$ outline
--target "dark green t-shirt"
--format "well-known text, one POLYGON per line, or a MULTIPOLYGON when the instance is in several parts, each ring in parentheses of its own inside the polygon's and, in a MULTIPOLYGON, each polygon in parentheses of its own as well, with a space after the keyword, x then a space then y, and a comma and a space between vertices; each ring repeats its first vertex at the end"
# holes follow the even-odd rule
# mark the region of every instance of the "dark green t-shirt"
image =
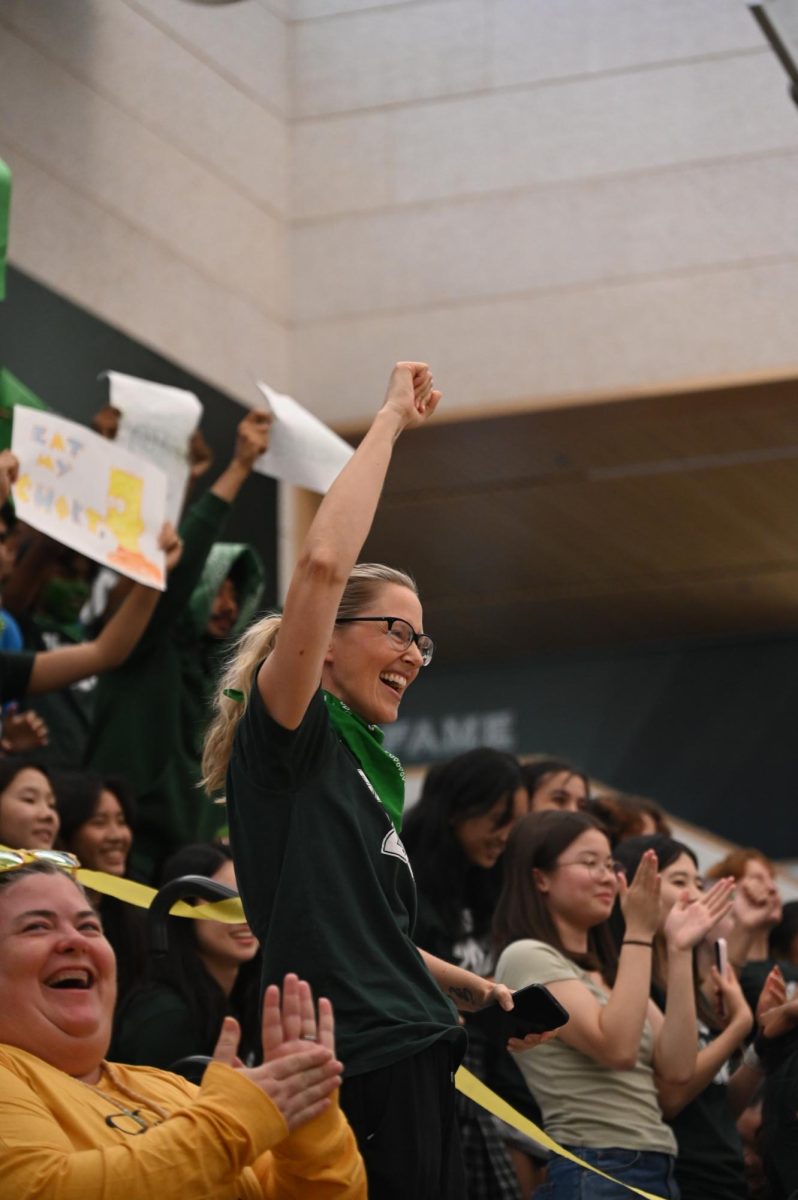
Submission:
POLYGON ((368 783, 355 758, 333 730, 320 691, 315 695, 298 730, 288 731, 270 719, 255 685, 238 729, 227 779, 227 798, 237 878, 247 917, 263 948, 263 984, 278 983, 292 970, 310 982, 316 996, 329 996, 335 1008, 337 1047, 348 1078, 383 1067, 422 1051, 442 1037, 452 1041, 455 1060, 461 1055, 466 1041, 455 1012, 430 975, 412 941, 416 907, 415 885, 405 851, 388 815, 368 783))

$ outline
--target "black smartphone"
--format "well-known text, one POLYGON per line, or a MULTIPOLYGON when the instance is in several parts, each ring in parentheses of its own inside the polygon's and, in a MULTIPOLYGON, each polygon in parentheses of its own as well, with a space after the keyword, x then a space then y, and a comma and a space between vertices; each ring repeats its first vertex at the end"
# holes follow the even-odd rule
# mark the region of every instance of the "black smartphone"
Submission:
POLYGON ((495 1002, 467 1015, 467 1026, 474 1026, 491 1040, 505 1044, 511 1038, 523 1039, 528 1033, 543 1033, 563 1026, 569 1019, 569 1014, 544 985, 533 984, 513 992, 514 1008, 508 1012, 495 1002))

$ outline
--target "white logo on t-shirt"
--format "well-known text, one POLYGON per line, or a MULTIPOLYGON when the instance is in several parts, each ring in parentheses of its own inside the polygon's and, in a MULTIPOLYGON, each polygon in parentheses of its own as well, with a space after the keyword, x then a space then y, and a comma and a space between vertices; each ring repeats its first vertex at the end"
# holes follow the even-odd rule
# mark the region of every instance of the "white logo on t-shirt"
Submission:
POLYGON ((395 829, 392 828, 383 840, 381 847, 381 852, 387 855, 399 858, 410 868, 408 856, 403 844, 395 829))
POLYGON ((408 868, 412 876, 413 872, 404 846, 391 821, 390 817, 379 798, 378 794, 363 770, 358 767, 358 773, 363 781, 379 804, 386 818, 391 824, 390 830, 385 836, 381 845, 381 853, 400 859, 408 868))

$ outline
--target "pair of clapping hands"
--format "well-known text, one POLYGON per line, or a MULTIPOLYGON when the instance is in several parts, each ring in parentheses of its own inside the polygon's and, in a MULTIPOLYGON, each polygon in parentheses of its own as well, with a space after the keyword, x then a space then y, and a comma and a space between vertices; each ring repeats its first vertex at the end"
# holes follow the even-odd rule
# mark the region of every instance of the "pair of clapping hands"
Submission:
POLYGON ((289 973, 284 979, 282 991, 275 985, 270 985, 265 992, 262 1019, 262 1041, 264 1061, 260 1066, 250 1068, 243 1065, 237 1054, 241 1031, 238 1022, 232 1017, 225 1018, 212 1060, 230 1066, 248 1079, 271 1099, 282 1115, 290 1131, 311 1120, 328 1107, 332 1093, 340 1086, 343 1068, 335 1053, 334 1019, 331 1001, 320 997, 316 1013, 310 984, 289 973))
POLYGON ((678 898, 662 923, 661 888, 657 857, 653 850, 648 850, 642 857, 631 883, 619 873, 619 900, 625 923, 626 938, 651 941, 661 928, 669 951, 682 951, 692 949, 705 939, 710 932, 731 910, 735 881, 732 877, 722 878, 695 900, 685 893, 678 898))
MULTIPOLYGON (((661 928, 669 953, 692 950, 706 940, 732 909, 736 883, 733 877, 723 877, 696 899, 684 894, 677 899, 663 922, 660 899, 661 885, 655 852, 649 849, 643 857, 631 884, 620 875, 620 902, 626 925, 626 937, 650 941, 661 928)), ((714 998, 728 1025, 735 1024, 741 1037, 746 1037, 753 1023, 753 1018, 733 967, 729 963, 722 972, 713 964, 703 987, 709 998, 714 998)))

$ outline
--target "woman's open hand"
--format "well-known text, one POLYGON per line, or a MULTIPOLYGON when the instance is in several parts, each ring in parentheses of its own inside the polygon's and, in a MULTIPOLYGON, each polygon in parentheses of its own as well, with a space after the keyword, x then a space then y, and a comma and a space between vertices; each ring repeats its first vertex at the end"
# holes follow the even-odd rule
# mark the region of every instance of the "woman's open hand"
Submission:
POLYGON ((713 927, 731 910, 733 891, 736 883, 732 877, 728 877, 720 880, 697 900, 692 901, 684 894, 677 899, 666 919, 664 929, 669 949, 678 950, 687 950, 692 948, 704 939, 713 927))
POLYGON ((239 1071, 271 1098, 282 1114, 290 1131, 317 1116, 328 1106, 330 1095, 340 1086, 342 1065, 335 1057, 333 1008, 328 1000, 320 999, 317 1020, 310 985, 290 974, 285 977, 282 996, 276 984, 268 987, 264 998, 262 1031, 264 1063, 255 1069, 243 1066, 236 1055, 241 1030, 233 1018, 226 1018, 213 1058, 239 1071))
POLYGON ((765 1014, 773 1009, 784 1005, 788 999, 785 979, 780 968, 777 963, 769 972, 758 998, 756 1006, 756 1020, 761 1026, 765 1014))
POLYGON ((660 903, 661 881, 658 872, 658 861, 654 850, 647 850, 642 856, 631 883, 627 883, 625 876, 618 873, 619 900, 626 927, 626 935, 629 939, 652 940, 658 928, 660 920, 660 903))

